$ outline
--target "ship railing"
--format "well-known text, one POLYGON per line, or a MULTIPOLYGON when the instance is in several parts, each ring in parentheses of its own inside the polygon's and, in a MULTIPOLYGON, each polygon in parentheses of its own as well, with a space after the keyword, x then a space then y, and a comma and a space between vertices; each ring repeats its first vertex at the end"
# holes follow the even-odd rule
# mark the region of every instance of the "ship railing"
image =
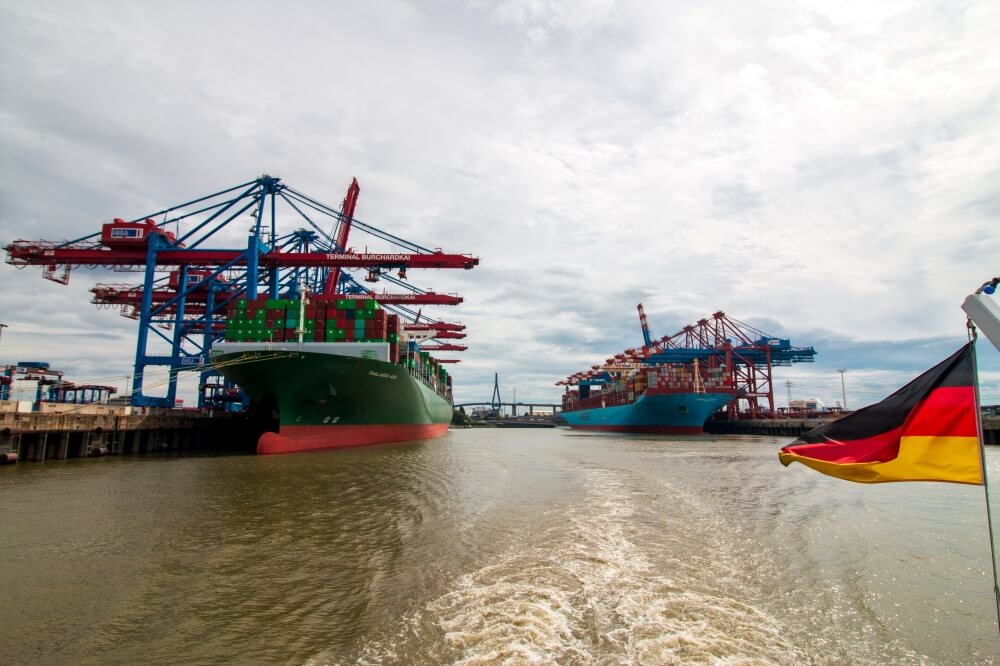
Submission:
POLYGON ((413 368, 406 366, 410 374, 436 393, 445 398, 450 400, 450 393, 445 382, 440 381, 431 371, 429 367, 425 365, 421 365, 413 368))

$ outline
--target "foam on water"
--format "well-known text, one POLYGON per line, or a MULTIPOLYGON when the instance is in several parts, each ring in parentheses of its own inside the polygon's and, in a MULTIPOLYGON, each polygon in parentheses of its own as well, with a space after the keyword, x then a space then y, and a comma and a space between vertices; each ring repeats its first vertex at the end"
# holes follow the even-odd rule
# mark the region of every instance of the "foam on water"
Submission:
MULTIPOLYGON (((707 592, 719 571, 687 566, 664 571, 663 563, 678 562, 684 553, 659 553, 662 543, 648 540, 651 517, 637 503, 649 499, 629 485, 622 472, 585 469, 587 501, 575 507, 562 507, 544 518, 547 529, 530 544, 519 544, 488 565, 458 578, 452 589, 419 610, 409 623, 411 627, 432 625, 441 632, 438 637, 424 636, 427 650, 443 649, 437 658, 458 664, 513 663, 675 663, 697 661, 738 664, 775 663, 802 663, 802 657, 781 638, 779 625, 760 610, 736 599, 707 592)), ((368 645, 361 660, 376 663, 390 657, 385 645, 368 645)), ((686 525, 658 526, 662 529, 696 529, 697 519, 686 525)), ((691 516, 697 509, 693 504, 674 514, 691 516)), ((704 564, 710 559, 691 552, 694 561, 704 564)), ((408 637, 398 636, 406 641, 418 638, 412 630, 408 637)), ((677 496, 675 502, 689 503, 689 499, 677 496)))

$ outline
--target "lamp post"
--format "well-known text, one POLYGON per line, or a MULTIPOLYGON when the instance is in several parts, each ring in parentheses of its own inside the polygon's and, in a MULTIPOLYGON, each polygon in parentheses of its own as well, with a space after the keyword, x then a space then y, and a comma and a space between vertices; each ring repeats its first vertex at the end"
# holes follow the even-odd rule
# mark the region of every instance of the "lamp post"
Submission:
POLYGON ((2 339, 2 337, 3 329, 7 327, 8 325, 1 323, 0 324, 0 339, 2 339))
POLYGON ((842 387, 842 401, 843 409, 846 413, 847 410, 846 397, 846 392, 844 380, 844 374, 847 369, 838 369, 839 374, 840 372, 842 387))

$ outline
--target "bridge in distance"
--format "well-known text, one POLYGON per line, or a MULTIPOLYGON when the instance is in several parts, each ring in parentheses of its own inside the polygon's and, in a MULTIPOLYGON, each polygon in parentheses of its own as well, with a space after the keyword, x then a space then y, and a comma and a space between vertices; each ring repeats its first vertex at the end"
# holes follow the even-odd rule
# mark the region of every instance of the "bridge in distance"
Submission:
POLYGON ((538 418, 553 417, 562 411, 562 405, 558 403, 498 402, 470 402, 454 405, 455 409, 463 408, 468 413, 481 410, 495 410, 502 415, 516 416, 520 415, 532 418, 538 418))

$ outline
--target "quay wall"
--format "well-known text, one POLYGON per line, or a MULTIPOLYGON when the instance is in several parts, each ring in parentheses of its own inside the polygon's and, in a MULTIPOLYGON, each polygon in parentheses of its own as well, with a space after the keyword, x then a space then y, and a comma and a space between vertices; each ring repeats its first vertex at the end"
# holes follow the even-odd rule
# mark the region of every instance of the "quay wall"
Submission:
POLYGON ((86 410, 22 412, 0 410, 0 461, 23 462, 112 455, 181 451, 253 452, 258 435, 267 427, 245 415, 192 410, 164 410, 101 406, 93 405, 86 410))
MULTIPOLYGON (((824 419, 805 418, 801 419, 752 419, 732 421, 708 421, 705 426, 705 431, 711 434, 725 434, 758 435, 789 437, 797 437, 802 434, 829 421, 824 419)), ((983 439, 985 444, 1000 444, 1000 417, 990 416, 983 416, 983 439)))

